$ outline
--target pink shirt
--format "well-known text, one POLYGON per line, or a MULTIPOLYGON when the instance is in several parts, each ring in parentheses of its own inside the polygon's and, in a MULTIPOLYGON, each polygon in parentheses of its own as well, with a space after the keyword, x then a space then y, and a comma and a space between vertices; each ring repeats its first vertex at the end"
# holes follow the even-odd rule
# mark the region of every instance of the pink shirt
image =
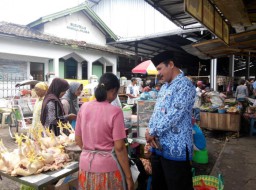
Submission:
POLYGON ((93 154, 84 150, 98 150, 111 152, 114 146, 114 141, 126 138, 123 113, 120 108, 112 105, 106 101, 102 102, 93 101, 93 102, 84 103, 80 109, 78 113, 76 124, 75 135, 82 137, 83 147, 83 151, 80 156, 80 160, 79 165, 80 169, 85 171, 96 172, 109 172, 118 170, 117 165, 110 154, 95 154, 93 159, 93 154), (91 168, 89 171, 90 162, 91 160, 91 168))

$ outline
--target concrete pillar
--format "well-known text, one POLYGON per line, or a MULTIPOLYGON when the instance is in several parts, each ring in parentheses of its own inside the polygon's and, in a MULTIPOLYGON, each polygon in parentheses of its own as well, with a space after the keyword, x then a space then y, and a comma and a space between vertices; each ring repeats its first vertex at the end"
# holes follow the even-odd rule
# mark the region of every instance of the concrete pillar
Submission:
POLYGON ((229 57, 229 77, 234 77, 234 57, 236 56, 232 55, 229 57))
POLYGON ((49 71, 49 60, 48 60, 44 62, 44 78, 46 81, 46 75, 49 71))
POLYGON ((106 73, 106 68, 107 64, 106 61, 104 61, 103 66, 103 74, 106 73))
POLYGON ((90 61, 87 62, 88 66, 87 69, 88 67, 88 78, 89 80, 92 74, 92 62, 88 62, 90 61))
POLYGON ((55 77, 59 77, 59 58, 54 58, 53 61, 54 69, 55 77))
POLYGON ((81 62, 79 63, 78 61, 77 66, 77 79, 82 79, 82 63, 81 62))
MULTIPOLYGON (((112 73, 116 75, 117 75, 117 61, 114 63, 112 63, 112 73)), ((119 77, 120 77, 120 76, 119 75, 119 77)))
POLYGON ((212 59, 211 62, 211 67, 210 82, 211 88, 215 90, 216 92, 217 88, 217 59, 215 58, 216 59, 212 59))
POLYGON ((30 76, 32 76, 30 72, 30 62, 27 62, 27 79, 30 79, 30 76))

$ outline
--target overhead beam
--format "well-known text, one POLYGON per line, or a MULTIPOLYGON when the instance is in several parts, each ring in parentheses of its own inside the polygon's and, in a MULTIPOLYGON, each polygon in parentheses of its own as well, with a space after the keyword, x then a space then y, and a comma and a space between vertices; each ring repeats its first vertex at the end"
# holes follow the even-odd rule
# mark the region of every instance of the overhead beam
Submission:
MULTIPOLYGON (((162 46, 155 46, 149 43, 145 42, 142 43, 148 46, 151 46, 159 50, 164 49, 162 48, 167 47, 169 48, 167 49, 171 50, 179 52, 183 52, 182 51, 176 48, 169 46, 164 46, 164 47, 162 46)), ((153 49, 152 51, 154 51, 153 49)))
POLYGON ((252 24, 250 20, 245 6, 243 0, 213 0, 214 4, 218 7, 225 17, 226 17, 233 27, 238 29, 238 28, 251 26, 252 24))

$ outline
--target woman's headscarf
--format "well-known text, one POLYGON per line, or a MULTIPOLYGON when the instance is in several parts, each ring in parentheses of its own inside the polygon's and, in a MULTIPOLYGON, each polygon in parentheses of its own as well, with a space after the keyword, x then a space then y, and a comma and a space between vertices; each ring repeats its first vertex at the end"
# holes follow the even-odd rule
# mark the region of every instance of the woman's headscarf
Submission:
POLYGON ((79 107, 77 99, 77 95, 76 97, 75 93, 81 86, 83 89, 83 85, 81 83, 75 82, 71 82, 70 85, 69 89, 62 98, 62 99, 66 99, 69 103, 70 107, 69 113, 72 113, 77 114, 78 110, 79 112, 79 107))
MULTIPOLYGON (((42 104, 41 117, 41 121, 44 126, 45 123, 47 114, 48 114, 45 108, 49 101, 53 101, 57 102, 58 106, 61 108, 62 114, 63 116, 64 114, 64 112, 62 104, 60 101, 59 97, 62 91, 63 92, 64 92, 69 89, 69 85, 67 81, 63 79, 59 78, 54 78, 45 96, 44 100, 42 104)), ((57 111, 56 109, 55 111, 57 111)))
POLYGON ((49 87, 49 88, 46 95, 50 94, 54 94, 58 99, 61 93, 62 92, 63 92, 69 89, 69 85, 67 81, 63 79, 59 78, 54 78, 50 86, 49 87))

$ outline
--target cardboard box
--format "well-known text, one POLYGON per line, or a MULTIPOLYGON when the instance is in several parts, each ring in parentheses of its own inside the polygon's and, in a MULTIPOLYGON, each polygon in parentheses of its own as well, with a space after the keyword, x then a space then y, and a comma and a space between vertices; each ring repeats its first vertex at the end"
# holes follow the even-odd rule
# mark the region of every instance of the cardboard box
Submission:
POLYGON ((49 190, 69 190, 69 184, 67 183, 59 185, 58 186, 56 185, 48 185, 46 189, 49 190))
POLYGON ((69 185, 69 190, 78 190, 78 179, 77 178, 73 180, 68 183, 69 185))
POLYGON ((56 185, 48 185, 46 189, 49 190, 78 190, 78 178, 76 177, 77 178, 73 178, 69 181, 65 183, 64 180, 66 178, 63 178, 60 180, 59 181, 56 185))

